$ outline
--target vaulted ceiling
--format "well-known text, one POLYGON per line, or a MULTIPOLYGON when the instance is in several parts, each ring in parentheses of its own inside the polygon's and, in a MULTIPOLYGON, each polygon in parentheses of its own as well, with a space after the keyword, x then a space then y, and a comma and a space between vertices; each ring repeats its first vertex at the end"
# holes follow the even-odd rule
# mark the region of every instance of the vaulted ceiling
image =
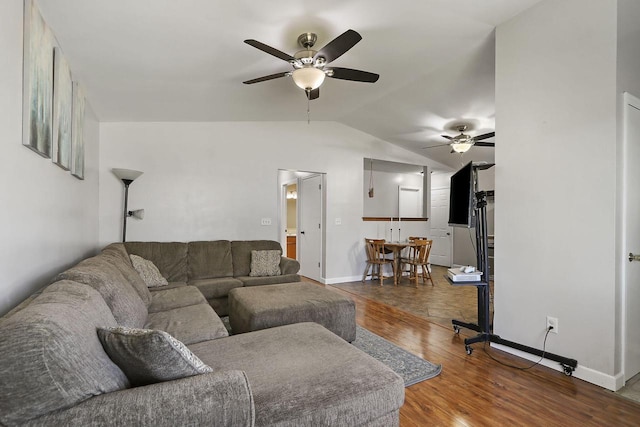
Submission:
POLYGON ((492 131, 495 127, 494 87, 495 27, 541 0, 325 0, 317 3, 285 0, 258 1, 166 0, 39 0, 42 13, 55 34, 76 78, 84 85, 88 100, 100 121, 307 121, 307 101, 303 91, 287 77, 251 85, 241 84, 245 80, 292 69, 289 64, 243 43, 244 39, 254 39, 290 54, 300 50, 296 40, 301 33, 314 32, 319 36, 315 48, 320 48, 348 29, 355 29, 364 39, 330 65, 380 73, 380 80, 373 84, 327 79, 321 88, 321 97, 310 102, 311 121, 337 121, 455 168, 468 160, 493 161, 493 148, 473 147, 466 155, 450 154, 450 147, 423 148, 446 143, 441 134, 455 135, 454 125, 463 122, 471 125, 471 136, 492 131))

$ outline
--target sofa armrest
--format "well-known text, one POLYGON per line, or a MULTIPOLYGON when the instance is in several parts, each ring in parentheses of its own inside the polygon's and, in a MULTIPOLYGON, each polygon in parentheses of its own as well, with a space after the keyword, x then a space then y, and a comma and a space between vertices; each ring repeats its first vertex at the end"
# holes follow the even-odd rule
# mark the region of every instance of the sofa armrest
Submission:
POLYGON ((172 426, 181 425, 253 426, 255 421, 255 408, 249 384, 243 371, 224 371, 193 376, 181 379, 99 395, 84 401, 70 408, 53 412, 30 421, 27 425, 76 425, 80 426, 101 425, 172 426))
POLYGON ((299 272, 300 266, 299 262, 294 259, 282 256, 281 258, 280 265, 282 275, 291 274, 296 274, 299 272))

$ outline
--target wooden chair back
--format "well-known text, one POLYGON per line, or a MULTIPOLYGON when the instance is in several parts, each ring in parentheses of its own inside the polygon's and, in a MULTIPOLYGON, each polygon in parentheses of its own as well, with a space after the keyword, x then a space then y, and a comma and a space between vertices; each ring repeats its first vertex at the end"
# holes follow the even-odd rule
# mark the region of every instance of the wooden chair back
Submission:
POLYGON ((416 263, 422 265, 427 265, 429 257, 432 244, 433 240, 419 239, 414 240, 415 248, 415 253, 414 258, 416 263))
POLYGON ((368 260, 372 262, 386 262, 390 261, 385 257, 386 252, 384 247, 385 239, 366 239, 367 252, 368 260))

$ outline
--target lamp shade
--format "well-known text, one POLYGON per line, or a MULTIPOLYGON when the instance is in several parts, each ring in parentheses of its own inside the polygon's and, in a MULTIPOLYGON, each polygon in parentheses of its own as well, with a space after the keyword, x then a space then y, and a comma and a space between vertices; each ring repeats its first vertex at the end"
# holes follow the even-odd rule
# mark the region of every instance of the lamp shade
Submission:
POLYGON ((325 78, 325 73, 321 70, 317 68, 311 66, 294 70, 292 74, 292 78, 297 86, 304 90, 312 90, 316 89, 321 86, 325 78))
POLYGON ((454 143, 450 145, 454 151, 458 153, 464 153, 468 151, 473 145, 473 143, 454 143))
POLYGON ((134 170, 113 168, 112 171, 119 179, 124 180, 133 181, 143 174, 143 172, 134 170))
POLYGON ((139 210, 128 211, 128 216, 130 216, 134 218, 142 220, 144 218, 145 210, 143 209, 137 209, 139 210))

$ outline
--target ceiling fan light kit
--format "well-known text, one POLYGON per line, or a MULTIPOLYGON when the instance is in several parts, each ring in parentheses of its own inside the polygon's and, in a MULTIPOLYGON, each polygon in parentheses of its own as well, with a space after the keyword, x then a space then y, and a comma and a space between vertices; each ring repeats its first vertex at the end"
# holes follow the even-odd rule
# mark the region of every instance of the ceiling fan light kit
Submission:
POLYGON ((452 150, 458 153, 464 153, 468 151, 473 145, 473 143, 467 143, 464 142, 460 143, 453 143, 451 144, 452 150))
POLYGON ((321 70, 317 68, 310 66, 306 66, 308 67, 298 68, 292 72, 292 77, 296 85, 300 88, 306 91, 310 91, 316 89, 320 87, 324 81, 325 77, 325 73, 321 70))

